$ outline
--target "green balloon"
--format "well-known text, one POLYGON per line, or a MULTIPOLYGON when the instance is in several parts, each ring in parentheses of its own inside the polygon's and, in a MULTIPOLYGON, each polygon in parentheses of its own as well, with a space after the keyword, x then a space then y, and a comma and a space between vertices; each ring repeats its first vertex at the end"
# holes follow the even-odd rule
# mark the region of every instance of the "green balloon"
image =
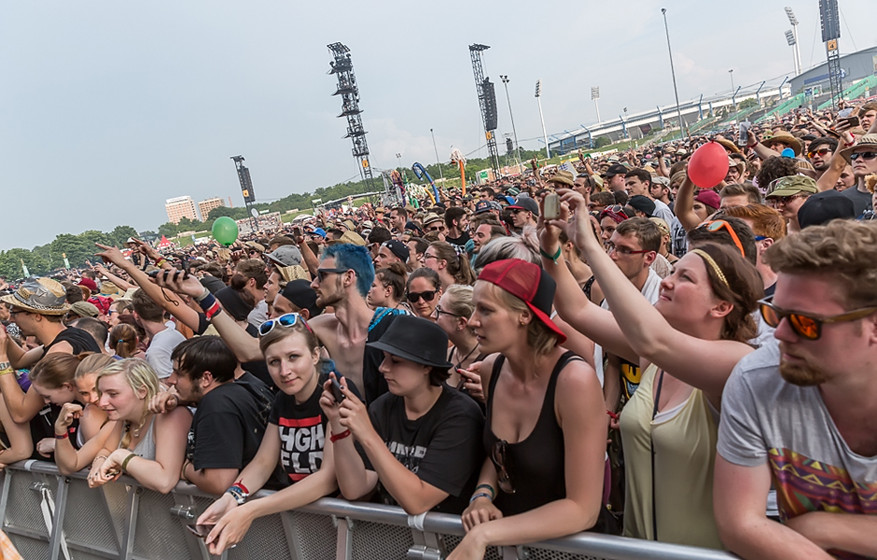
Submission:
POLYGON ((225 216, 216 219, 212 227, 212 233, 215 240, 227 247, 235 242, 239 233, 237 224, 232 218, 225 216))

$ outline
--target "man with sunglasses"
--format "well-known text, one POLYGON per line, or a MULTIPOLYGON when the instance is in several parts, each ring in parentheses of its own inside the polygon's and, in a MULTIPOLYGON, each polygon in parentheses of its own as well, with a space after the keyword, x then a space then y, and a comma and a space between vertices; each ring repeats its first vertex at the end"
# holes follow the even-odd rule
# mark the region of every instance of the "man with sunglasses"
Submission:
POLYGON ((877 132, 864 135, 857 139, 856 144, 841 151, 841 155, 849 162, 852 167, 854 176, 857 182, 856 187, 844 190, 841 194, 853 201, 856 217, 860 216, 867 210, 873 210, 872 206, 871 195, 865 184, 865 176, 877 172, 877 132))
POLYGON ((788 232, 793 233, 801 230, 798 220, 798 211, 808 197, 819 192, 816 183, 813 179, 800 175, 792 175, 790 176, 782 177, 772 182, 768 187, 769 191, 766 197, 768 204, 779 212, 786 221, 788 232))
POLYGON ((512 213, 513 228, 516 233, 521 233, 525 227, 535 227, 537 219, 539 215, 539 205, 534 199, 528 196, 518 195, 514 204, 508 206, 508 210, 512 213))
POLYGON ((377 340, 392 322, 396 315, 405 313, 405 311, 380 307, 373 311, 367 304, 366 296, 374 279, 374 267, 366 247, 349 244, 336 244, 327 248, 322 257, 316 276, 310 286, 317 292, 317 305, 321 307, 333 307, 333 313, 324 313, 308 322, 336 365, 337 372, 352 379, 355 385, 363 388, 365 399, 369 403, 387 391, 387 383, 378 368, 383 359, 382 352, 366 347, 366 342, 377 340))
POLYGON ((845 558, 877 557, 877 500, 877 434, 872 425, 877 412, 877 385, 874 381, 874 365, 877 361, 877 226, 863 222, 837 220, 826 226, 813 226, 777 242, 764 255, 778 276, 774 298, 760 301, 761 313, 767 323, 775 327, 776 344, 768 344, 742 359, 731 375, 724 389, 715 470, 714 507, 723 543, 744 558, 830 558, 826 551, 845 558), (776 490, 781 524, 765 519, 765 499, 772 482, 776 490))
POLYGON ((813 166, 817 173, 817 180, 829 167, 829 163, 833 154, 837 148, 838 143, 836 139, 829 137, 820 137, 812 141, 808 149, 807 155, 810 162, 813 166))

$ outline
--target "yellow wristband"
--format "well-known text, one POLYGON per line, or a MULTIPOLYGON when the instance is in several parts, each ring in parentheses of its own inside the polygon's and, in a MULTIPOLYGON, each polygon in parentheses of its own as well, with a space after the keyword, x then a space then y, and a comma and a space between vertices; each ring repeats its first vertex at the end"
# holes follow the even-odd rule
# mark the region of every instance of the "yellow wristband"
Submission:
POLYGON ((13 374, 15 370, 14 369, 10 367, 2 370, 0 370, 0 376, 9 374, 13 374))

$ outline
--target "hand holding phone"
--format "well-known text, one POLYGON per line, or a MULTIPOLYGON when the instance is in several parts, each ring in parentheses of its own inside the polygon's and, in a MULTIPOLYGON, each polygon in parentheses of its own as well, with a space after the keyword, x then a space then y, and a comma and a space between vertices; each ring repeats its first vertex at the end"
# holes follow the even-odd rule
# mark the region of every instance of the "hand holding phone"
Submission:
POLYGON ((559 201, 557 193, 548 193, 543 200, 543 218, 546 220, 553 220, 559 218, 559 201))
POLYGON ((336 404, 340 404, 346 397, 344 393, 341 385, 339 381, 340 376, 337 372, 333 372, 334 376, 330 378, 331 386, 330 386, 333 397, 335 400, 336 404))

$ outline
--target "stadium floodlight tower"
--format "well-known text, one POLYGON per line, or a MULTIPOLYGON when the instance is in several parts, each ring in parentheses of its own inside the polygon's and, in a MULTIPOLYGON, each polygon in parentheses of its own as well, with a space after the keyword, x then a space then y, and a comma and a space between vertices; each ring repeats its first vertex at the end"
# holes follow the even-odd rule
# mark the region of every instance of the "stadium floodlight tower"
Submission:
POLYGON ((361 178, 366 181, 369 191, 373 191, 373 176, 369 156, 369 151, 366 139, 366 132, 363 126, 361 116, 362 110, 359 106, 359 94, 349 48, 339 42, 327 45, 334 58, 330 63, 330 69, 329 74, 337 74, 338 86, 333 95, 340 95, 342 99, 342 111, 338 118, 346 117, 348 124, 346 138, 350 138, 353 144, 352 153, 359 163, 359 169, 361 178))
POLYGON ((786 32, 786 39, 789 46, 793 47, 793 51, 795 70, 796 75, 800 75, 802 70, 801 65, 800 53, 798 39, 798 34, 797 30, 799 22, 796 17, 791 7, 786 6, 784 10, 789 20, 792 29, 786 32))
POLYGON ((496 177, 499 178, 499 156, 495 136, 495 131, 497 127, 497 108, 494 84, 484 76, 482 57, 482 52, 490 48, 489 46, 480 44, 471 44, 469 48, 482 118, 488 150, 492 166, 496 177))

